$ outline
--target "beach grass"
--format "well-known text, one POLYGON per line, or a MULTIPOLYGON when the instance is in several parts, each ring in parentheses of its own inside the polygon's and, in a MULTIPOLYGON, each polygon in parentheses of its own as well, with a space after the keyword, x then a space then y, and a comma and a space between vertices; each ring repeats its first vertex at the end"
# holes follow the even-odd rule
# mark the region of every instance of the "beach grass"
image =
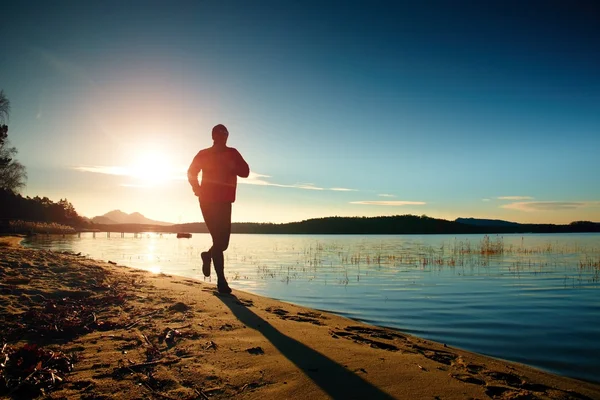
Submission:
POLYGON ((36 234, 73 234, 77 232, 75 228, 66 225, 55 223, 37 222, 18 220, 12 220, 8 222, 8 231, 11 233, 36 234))

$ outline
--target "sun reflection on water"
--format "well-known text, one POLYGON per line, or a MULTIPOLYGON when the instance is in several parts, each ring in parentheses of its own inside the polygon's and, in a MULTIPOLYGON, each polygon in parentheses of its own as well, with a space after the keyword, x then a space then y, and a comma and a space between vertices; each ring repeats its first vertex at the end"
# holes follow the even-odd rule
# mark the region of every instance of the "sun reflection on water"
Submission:
POLYGON ((154 264, 160 261, 160 258, 155 254, 156 250, 155 244, 154 243, 150 243, 147 247, 147 253, 145 257, 149 265, 147 266, 147 270, 155 274, 159 274, 163 271, 161 271, 161 266, 154 264))

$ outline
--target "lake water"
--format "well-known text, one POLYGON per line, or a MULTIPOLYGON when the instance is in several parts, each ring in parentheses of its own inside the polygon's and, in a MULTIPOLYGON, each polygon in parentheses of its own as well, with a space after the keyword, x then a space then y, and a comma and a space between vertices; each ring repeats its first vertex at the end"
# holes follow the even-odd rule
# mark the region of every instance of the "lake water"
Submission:
MULTIPOLYGON (((232 288, 336 313, 373 324, 397 328, 402 331, 457 347, 534 366, 563 375, 600 382, 600 234, 565 234, 561 235, 401 235, 379 236, 329 235, 233 235, 226 256, 226 273, 232 288)), ((81 252, 91 257, 147 270, 202 279, 200 253, 210 246, 208 234, 194 234, 192 239, 178 239, 173 235, 142 234, 138 236, 98 233, 95 238, 90 233, 75 237, 40 239, 23 243, 28 247, 81 252)))

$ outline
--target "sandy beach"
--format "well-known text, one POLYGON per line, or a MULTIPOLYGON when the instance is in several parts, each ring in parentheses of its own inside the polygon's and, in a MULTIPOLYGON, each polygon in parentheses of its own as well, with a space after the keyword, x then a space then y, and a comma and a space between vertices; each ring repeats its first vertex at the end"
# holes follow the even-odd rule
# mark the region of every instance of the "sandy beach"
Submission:
POLYGON ((525 366, 472 353, 392 330, 375 327, 328 313, 305 308, 235 290, 232 295, 219 295, 214 284, 181 277, 150 273, 77 255, 26 249, 19 245, 20 237, 0 237, 0 315, 2 347, 0 374, 0 392, 3 398, 96 399, 226 399, 322 399, 600 399, 600 385, 554 375, 525 366), (25 355, 33 353, 40 357, 28 364, 25 355), (32 353, 31 347, 23 348, 25 344, 38 345, 32 353))

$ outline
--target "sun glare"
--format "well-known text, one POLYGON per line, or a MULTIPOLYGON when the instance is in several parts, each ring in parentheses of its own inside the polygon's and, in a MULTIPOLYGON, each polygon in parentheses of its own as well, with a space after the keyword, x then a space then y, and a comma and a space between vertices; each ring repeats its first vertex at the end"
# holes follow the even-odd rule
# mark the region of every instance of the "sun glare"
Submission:
POLYGON ((130 176, 136 179, 137 183, 148 186, 153 186, 161 184, 167 181, 172 174, 172 164, 170 159, 162 153, 154 151, 149 151, 137 154, 132 163, 130 169, 130 176))

